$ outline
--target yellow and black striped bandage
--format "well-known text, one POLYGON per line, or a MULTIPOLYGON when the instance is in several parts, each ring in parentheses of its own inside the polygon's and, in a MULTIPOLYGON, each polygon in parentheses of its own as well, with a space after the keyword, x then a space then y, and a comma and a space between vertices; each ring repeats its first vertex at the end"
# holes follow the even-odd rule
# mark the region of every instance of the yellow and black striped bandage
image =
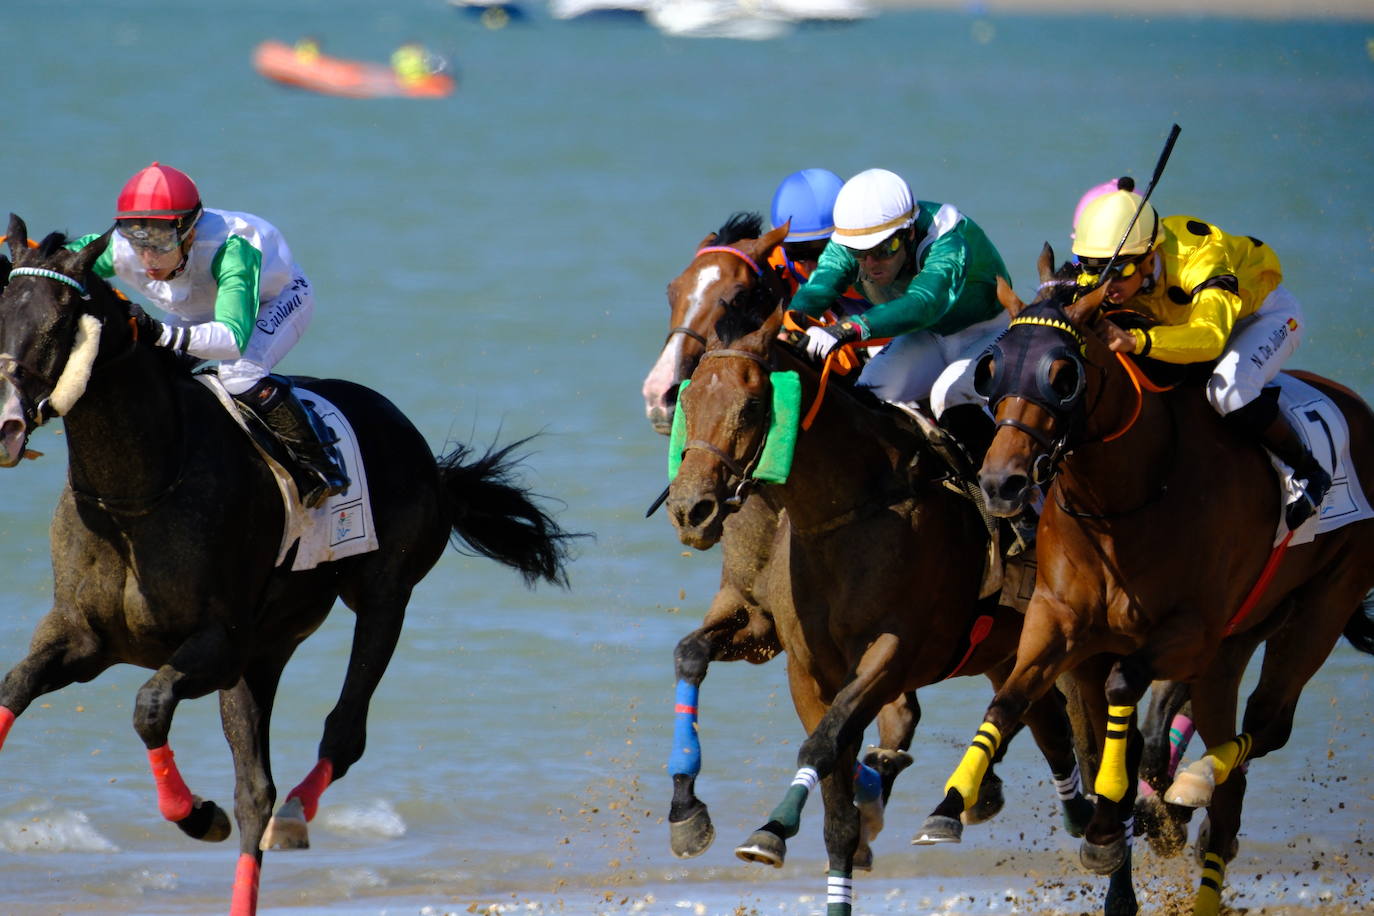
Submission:
POLYGON ((1220 911, 1220 895, 1225 873, 1225 864, 1219 854, 1212 852, 1207 852, 1204 857, 1202 875, 1194 905, 1193 916, 1214 916, 1220 911))
POLYGON ((945 785, 946 792, 953 788, 961 794, 966 810, 976 803, 982 778, 999 749, 1002 737, 997 727, 989 722, 984 722, 958 766, 945 785))
POLYGON ((1207 752, 1207 756, 1212 758, 1215 781, 1217 785, 1224 783, 1234 769, 1244 763, 1248 758, 1253 746, 1253 738, 1247 733, 1242 733, 1229 741, 1207 752))
POLYGON ((1126 754, 1130 723, 1135 707, 1108 705, 1106 733, 1101 762, 1095 783, 1096 794, 1118 803, 1125 796, 1128 786, 1126 767, 1126 754))

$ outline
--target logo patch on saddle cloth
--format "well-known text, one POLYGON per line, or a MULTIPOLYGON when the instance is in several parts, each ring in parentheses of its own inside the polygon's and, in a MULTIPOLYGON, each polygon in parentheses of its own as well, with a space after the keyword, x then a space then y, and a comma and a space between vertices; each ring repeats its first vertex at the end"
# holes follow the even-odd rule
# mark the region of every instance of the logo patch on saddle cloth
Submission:
MULTIPOLYGON (((1310 542, 1315 536, 1335 530, 1353 522, 1374 516, 1361 484, 1349 459, 1349 430, 1343 414, 1327 396, 1311 385, 1285 373, 1279 373, 1274 382, 1280 386, 1279 407, 1288 417, 1293 427, 1302 435, 1315 458, 1332 477, 1332 486, 1322 503, 1319 515, 1307 521, 1295 531, 1289 546, 1310 542)), ((1297 491, 1293 483, 1291 470, 1271 453, 1270 460, 1280 475, 1280 491, 1284 506, 1295 498, 1297 491)), ((1279 529, 1275 538, 1275 545, 1286 535, 1287 530, 1280 512, 1279 529)))
POLYGON ((280 567, 294 544, 299 544, 291 567, 292 571, 310 570, 323 563, 376 550, 379 546, 375 530, 366 475, 354 431, 342 412, 326 399, 300 386, 294 389, 303 402, 307 401, 339 440, 335 445, 343 459, 350 479, 350 487, 313 510, 304 507, 300 501, 296 484, 291 474, 276 455, 277 443, 259 441, 270 434, 250 427, 236 403, 213 373, 202 373, 194 377, 210 390, 243 430, 272 471, 282 498, 286 518, 276 562, 280 567))

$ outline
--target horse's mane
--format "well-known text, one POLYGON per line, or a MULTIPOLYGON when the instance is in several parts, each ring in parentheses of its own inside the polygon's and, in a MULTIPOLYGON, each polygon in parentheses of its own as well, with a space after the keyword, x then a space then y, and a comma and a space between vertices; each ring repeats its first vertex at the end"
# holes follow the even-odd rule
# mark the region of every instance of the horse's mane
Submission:
POLYGON ((41 242, 38 247, 37 251, 40 257, 47 258, 52 256, 58 252, 68 241, 67 236, 63 232, 55 231, 48 234, 41 242))
POLYGON ((715 233, 716 237, 714 244, 719 245, 727 245, 740 240, 758 238, 763 234, 762 217, 759 213, 740 211, 730 215, 725 222, 715 233))
POLYGON ((750 334, 759 330, 763 323, 765 316, 755 314, 746 309, 738 308, 725 308, 721 318, 715 323, 714 332, 720 344, 727 346, 750 334))

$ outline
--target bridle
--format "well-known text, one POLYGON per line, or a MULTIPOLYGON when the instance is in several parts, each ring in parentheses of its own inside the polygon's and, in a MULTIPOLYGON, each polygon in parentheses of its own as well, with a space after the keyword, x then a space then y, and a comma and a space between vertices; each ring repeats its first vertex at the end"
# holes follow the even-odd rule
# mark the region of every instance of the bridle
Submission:
MULTIPOLYGON (((712 245, 699 248, 693 258, 693 262, 703 255, 713 253, 723 253, 742 260, 750 269, 756 279, 760 281, 752 290, 756 299, 768 293, 764 282, 765 272, 754 258, 742 250, 729 245, 712 245)), ((709 346, 709 342, 703 334, 685 325, 672 327, 664 339, 664 347, 677 335, 682 335, 699 344, 705 351, 709 346)))
MULTIPOLYGON (((751 474, 757 468, 768 437, 763 435, 749 458, 742 464, 713 443, 700 439, 688 439, 683 450, 684 454, 693 449, 707 452, 717 458, 732 475, 726 482, 727 488, 732 488, 732 495, 725 500, 726 505, 737 506, 742 503, 749 489, 760 484, 751 474)), ((770 377, 775 368, 769 360, 751 351, 729 348, 706 350, 700 360, 733 358, 750 360, 761 366, 770 377)), ((771 421, 771 398, 769 412, 762 426, 766 431, 771 421)))

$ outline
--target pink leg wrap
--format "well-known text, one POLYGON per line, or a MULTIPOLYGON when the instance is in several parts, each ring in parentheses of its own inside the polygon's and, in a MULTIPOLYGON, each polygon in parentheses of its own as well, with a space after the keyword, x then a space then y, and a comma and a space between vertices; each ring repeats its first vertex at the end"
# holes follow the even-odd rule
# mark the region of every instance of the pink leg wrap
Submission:
POLYGON ((182 820, 192 811, 193 799, 174 762, 174 755, 168 744, 161 747, 148 750, 147 754, 158 794, 158 801, 160 812, 165 819, 174 822, 182 820))
POLYGON ((332 762, 326 758, 321 758, 305 779, 288 794, 287 798, 295 797, 301 800, 306 821, 312 820, 317 812, 320 796, 332 781, 332 762))
POLYGON ((244 852, 239 858, 236 869, 230 916, 256 916, 260 875, 260 868, 256 856, 244 852))
POLYGON ((1190 717, 1180 713, 1175 716, 1171 723, 1170 729, 1171 751, 1169 769, 1170 775, 1175 772, 1186 750, 1188 744, 1195 733, 1196 727, 1190 717))
POLYGON ((15 714, 7 708, 0 706, 0 747, 3 747, 7 735, 16 718, 15 714))

